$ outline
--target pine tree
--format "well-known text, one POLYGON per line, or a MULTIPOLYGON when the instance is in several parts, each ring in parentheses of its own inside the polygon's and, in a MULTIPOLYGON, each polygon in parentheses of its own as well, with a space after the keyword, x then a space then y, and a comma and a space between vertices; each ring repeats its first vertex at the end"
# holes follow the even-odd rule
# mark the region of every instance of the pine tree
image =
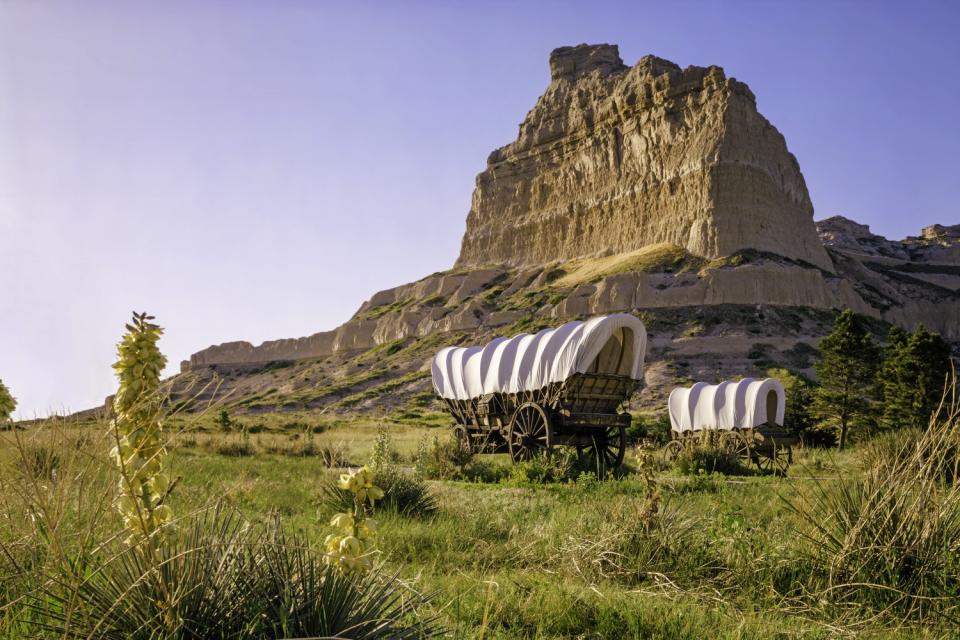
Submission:
POLYGON ((906 351, 906 346, 910 335, 898 326, 893 326, 888 333, 887 342, 882 353, 882 363, 877 378, 877 396, 882 406, 881 425, 885 428, 894 428, 900 425, 899 416, 903 414, 904 410, 900 405, 903 395, 900 391, 903 381, 903 361, 906 351))
POLYGON ((889 428, 902 427, 921 428, 927 425, 932 414, 938 407, 951 374, 950 346, 938 333, 928 331, 921 325, 911 334, 896 335, 896 343, 891 341, 886 349, 881 379, 883 390, 883 425, 889 428))
POLYGON ((820 385, 814 395, 814 413, 820 420, 835 423, 839 429, 839 448, 844 448, 847 443, 849 430, 853 426, 870 422, 873 410, 873 397, 879 352, 861 318, 849 310, 845 310, 836 317, 832 333, 820 341, 821 357, 815 366, 820 385))
POLYGON ((772 368, 767 370, 767 376, 778 379, 784 386, 786 400, 783 427, 805 440, 816 425, 811 409, 814 390, 814 386, 810 380, 801 374, 795 374, 784 368, 772 368))

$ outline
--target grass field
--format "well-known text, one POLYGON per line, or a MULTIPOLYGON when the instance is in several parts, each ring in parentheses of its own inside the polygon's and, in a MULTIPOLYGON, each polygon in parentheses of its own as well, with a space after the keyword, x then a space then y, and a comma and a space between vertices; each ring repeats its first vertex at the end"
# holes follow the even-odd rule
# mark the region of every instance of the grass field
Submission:
MULTIPOLYGON (((684 474, 659 462, 652 477, 660 497, 655 518, 642 512, 651 488, 641 472, 603 481, 586 475, 569 482, 537 482, 512 472, 504 455, 482 455, 474 460, 488 480, 427 480, 439 509, 425 517, 379 514, 379 547, 386 572, 397 572, 411 593, 429 594, 428 614, 435 615, 453 638, 829 638, 848 635, 873 638, 950 637, 953 621, 939 616, 894 615, 856 600, 831 600, 814 595, 823 578, 814 558, 811 523, 791 507, 845 479, 849 482, 864 473, 868 447, 837 454, 820 450, 798 451, 789 478, 757 475, 684 474)), ((380 428, 389 435, 393 460, 403 471, 412 466, 419 448, 450 437, 440 415, 349 419, 303 414, 245 417, 223 433, 212 417, 173 420, 173 473, 180 478, 171 497, 175 513, 185 514, 219 500, 241 511, 251 521, 265 521, 279 514, 289 527, 319 545, 328 531, 332 509, 323 499, 323 485, 339 471, 328 464, 366 464, 380 428), (333 449, 339 453, 333 460, 321 453, 333 449)), ((25 521, 16 522, 15 467, 28 459, 54 458, 48 465, 38 461, 41 477, 68 455, 90 460, 83 473, 108 476, 106 426, 94 422, 79 426, 51 424, 3 434, 3 516, 0 542, 15 547, 30 527, 25 521)), ((15 605, 6 607, 0 637, 19 637, 15 605)), ((106 532, 114 525, 109 514, 99 526, 106 532)))

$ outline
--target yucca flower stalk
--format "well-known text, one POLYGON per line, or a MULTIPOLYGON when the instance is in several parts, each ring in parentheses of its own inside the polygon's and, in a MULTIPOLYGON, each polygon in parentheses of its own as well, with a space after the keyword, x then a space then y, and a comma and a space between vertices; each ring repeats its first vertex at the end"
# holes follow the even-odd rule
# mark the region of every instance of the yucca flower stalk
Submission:
POLYGON ((11 394, 7 387, 3 383, 0 379, 0 423, 10 420, 13 412, 16 408, 17 405, 16 400, 11 394))
POLYGON ((324 543, 326 552, 325 557, 327 564, 337 567, 343 573, 361 572, 371 570, 376 552, 375 532, 377 522, 367 517, 367 502, 372 507, 376 501, 383 498, 384 492, 374 484, 374 473, 366 466, 340 476, 339 487, 353 493, 353 508, 351 513, 342 512, 334 515, 330 523, 338 531, 327 536, 324 543))
POLYGON ((645 496, 640 515, 644 527, 648 532, 660 510, 661 492, 656 477, 654 454, 648 449, 639 449, 636 458, 637 474, 645 489, 645 496))
POLYGON ((144 313, 134 313, 132 322, 126 325, 127 332, 117 347, 118 360, 113 366, 119 381, 119 387, 113 403, 113 435, 116 443, 112 453, 120 473, 119 490, 116 505, 130 534, 130 542, 147 542, 152 549, 173 535, 172 511, 164 502, 171 488, 170 478, 167 472, 167 454, 162 437, 160 377, 167 360, 156 345, 164 330, 151 322, 154 318, 144 313))

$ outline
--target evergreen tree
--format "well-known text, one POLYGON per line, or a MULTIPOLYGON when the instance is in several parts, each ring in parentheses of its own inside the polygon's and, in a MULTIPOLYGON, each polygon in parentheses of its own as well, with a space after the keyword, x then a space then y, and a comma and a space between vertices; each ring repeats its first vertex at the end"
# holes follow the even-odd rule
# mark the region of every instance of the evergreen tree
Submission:
POLYGON ((881 404, 882 409, 881 424, 884 428, 895 428, 900 423, 897 417, 903 413, 902 407, 897 406, 903 396, 898 391, 902 383, 902 361, 905 354, 905 348, 910 335, 898 326, 893 326, 888 333, 887 341, 882 353, 882 363, 877 378, 877 397, 881 404))
POLYGON ((852 426, 869 423, 873 410, 872 396, 874 391, 879 352, 861 318, 849 310, 845 310, 836 317, 832 333, 820 341, 821 357, 815 366, 820 385, 814 393, 814 413, 820 420, 832 422, 839 428, 839 446, 842 450, 846 445, 849 431, 852 426))
POLYGON ((0 423, 8 421, 16 407, 16 400, 0 379, 0 423))
POLYGON ((883 425, 890 428, 899 427, 921 428, 927 425, 932 414, 938 407, 951 375, 950 346, 938 333, 927 331, 921 324, 911 335, 897 335, 895 344, 892 340, 886 350, 881 382, 883 390, 883 425))
POLYGON ((784 386, 786 398, 784 418, 784 427, 806 441, 816 425, 814 417, 811 412, 811 406, 813 398, 814 386, 810 380, 801 374, 795 374, 784 368, 772 368, 767 370, 767 376, 778 379, 784 386))

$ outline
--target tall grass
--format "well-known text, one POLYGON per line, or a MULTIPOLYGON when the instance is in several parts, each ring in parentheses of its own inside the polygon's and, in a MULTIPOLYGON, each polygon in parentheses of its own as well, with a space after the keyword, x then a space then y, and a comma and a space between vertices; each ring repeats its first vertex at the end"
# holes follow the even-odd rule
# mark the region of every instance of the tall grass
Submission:
POLYGON ((850 478, 841 476, 836 483, 816 482, 813 492, 788 504, 806 522, 807 556, 815 571, 811 586, 815 602, 837 609, 841 615, 864 620, 864 608, 883 619, 893 619, 905 623, 937 618, 960 625, 960 484, 957 480, 960 461, 960 407, 955 401, 935 414, 925 432, 911 431, 877 442, 866 454, 868 463, 861 476, 850 478))
POLYGON ((416 614, 426 601, 399 580, 378 570, 366 576, 344 576, 323 563, 323 550, 303 537, 288 537, 278 518, 261 525, 247 520, 234 511, 213 504, 175 520, 179 532, 147 555, 138 544, 128 542, 119 515, 112 509, 117 480, 108 455, 109 438, 75 434, 53 425, 26 433, 10 432, 0 454, 0 637, 123 638, 257 638, 292 637, 421 638, 437 633, 433 622, 416 614))

